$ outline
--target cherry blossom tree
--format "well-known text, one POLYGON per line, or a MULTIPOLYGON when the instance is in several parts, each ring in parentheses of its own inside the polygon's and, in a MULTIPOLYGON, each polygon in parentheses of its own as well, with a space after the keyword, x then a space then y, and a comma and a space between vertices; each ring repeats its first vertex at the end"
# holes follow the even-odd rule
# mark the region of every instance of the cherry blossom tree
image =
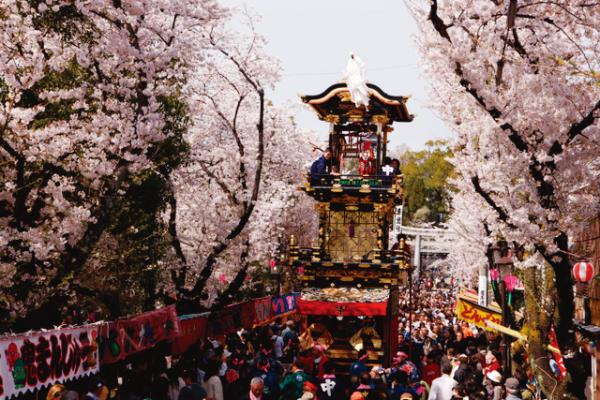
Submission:
POLYGON ((290 107, 277 107, 264 96, 277 80, 278 62, 264 53, 264 39, 255 33, 249 16, 247 29, 229 30, 231 12, 208 0, 101 2, 50 1, 0 1, 0 25, 3 42, 0 46, 0 166, 2 173, 0 184, 0 314, 4 325, 30 329, 57 322, 57 312, 63 304, 104 303, 113 317, 165 302, 174 291, 177 302, 198 308, 208 283, 226 275, 219 304, 225 303, 242 283, 251 260, 261 260, 273 252, 293 205, 297 204, 302 168, 309 159, 311 133, 296 129, 290 107))
POLYGON ((210 0, 152 1, 32 1, 10 0, 0 2, 0 170, 0 258, 2 274, 2 318, 6 321, 44 307, 55 294, 59 296, 70 290, 75 276, 85 263, 108 224, 117 199, 134 179, 154 167, 162 145, 174 137, 167 102, 180 96, 180 83, 184 81, 190 64, 184 53, 194 60, 201 58, 203 45, 193 34, 192 26, 223 18, 225 12, 210 0))
POLYGON ((276 107, 265 99, 265 91, 276 82, 279 69, 278 62, 264 53, 264 39, 254 32, 252 24, 254 17, 247 15, 248 33, 244 35, 233 34, 222 25, 207 25, 199 32, 210 44, 206 64, 197 70, 188 87, 194 121, 187 138, 191 146, 191 161, 176 172, 171 179, 176 207, 171 208, 171 222, 181 264, 171 271, 176 291, 181 301, 197 305, 200 297, 206 299, 208 295, 207 284, 218 275, 225 274, 230 285, 217 300, 217 304, 225 304, 242 284, 251 260, 265 260, 274 252, 285 216, 297 201, 296 190, 302 176, 302 167, 310 158, 310 132, 303 132, 294 125, 290 110, 276 107))
POLYGON ((547 263, 554 271, 557 295, 549 300, 557 310, 558 318, 546 320, 547 324, 554 323, 561 348, 569 347, 573 312, 573 296, 569 257, 569 239, 579 223, 597 212, 600 91, 597 74, 600 42, 600 7, 594 3, 579 1, 553 1, 545 2, 514 0, 497 2, 484 0, 429 2, 410 0, 408 4, 421 26, 419 42, 435 91, 435 106, 442 116, 454 126, 457 136, 454 165, 462 179, 458 184, 459 191, 476 194, 480 200, 472 206, 477 210, 482 200, 491 213, 483 217, 492 238, 503 238, 517 248, 524 248, 530 256, 524 267, 547 263))

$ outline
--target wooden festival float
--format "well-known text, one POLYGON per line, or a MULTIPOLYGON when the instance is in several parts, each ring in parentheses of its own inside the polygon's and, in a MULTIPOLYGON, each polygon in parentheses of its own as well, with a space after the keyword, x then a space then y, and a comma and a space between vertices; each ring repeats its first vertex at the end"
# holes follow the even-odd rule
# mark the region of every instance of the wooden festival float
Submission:
POLYGON ((369 95, 369 107, 355 106, 345 82, 330 86, 323 93, 312 96, 303 96, 302 100, 315 111, 319 119, 329 123, 329 147, 333 151, 325 174, 314 176, 308 175, 303 190, 316 201, 315 207, 319 217, 318 243, 311 248, 299 248, 292 237, 289 246, 291 263, 301 274, 301 292, 298 301, 298 312, 306 316, 308 329, 301 336, 301 346, 309 347, 318 342, 327 348, 326 354, 339 365, 341 373, 355 360, 361 347, 366 349, 369 356, 367 364, 389 366, 397 344, 398 324, 398 284, 407 283, 411 269, 408 248, 401 239, 397 250, 388 249, 388 238, 395 206, 403 203, 402 188, 402 174, 392 174, 388 165, 382 165, 386 156, 388 139, 394 122, 410 122, 413 118, 406 108, 406 97, 388 95, 374 84, 367 84, 369 95))

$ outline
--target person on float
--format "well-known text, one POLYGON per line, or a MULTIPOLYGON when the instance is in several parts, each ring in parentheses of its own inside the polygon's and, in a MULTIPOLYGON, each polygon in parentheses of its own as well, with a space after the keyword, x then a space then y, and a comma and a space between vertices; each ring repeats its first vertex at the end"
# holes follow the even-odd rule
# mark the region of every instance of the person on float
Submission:
POLYGON ((360 154, 359 159, 358 174, 362 176, 374 174, 374 167, 373 163, 374 159, 374 153, 370 142, 365 142, 363 150, 360 154))
POLYGON ((318 177, 316 176, 327 174, 327 169, 330 162, 332 156, 332 152, 330 148, 326 148, 322 155, 316 160, 312 164, 310 169, 310 173, 312 177, 318 177))

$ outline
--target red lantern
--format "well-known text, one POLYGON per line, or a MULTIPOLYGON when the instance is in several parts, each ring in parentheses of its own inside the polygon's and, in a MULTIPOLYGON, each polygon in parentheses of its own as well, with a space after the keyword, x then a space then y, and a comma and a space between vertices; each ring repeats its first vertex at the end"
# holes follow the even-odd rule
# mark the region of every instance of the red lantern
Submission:
POLYGON ((511 275, 506 276, 504 277, 504 281, 506 286, 506 290, 509 292, 515 291, 514 290, 519 283, 519 281, 517 277, 511 274, 511 275))
POLYGON ((584 283, 588 283, 592 278, 594 274, 594 269, 592 264, 588 262, 583 261, 575 264, 572 269, 573 277, 579 282, 584 283))
POLYGON ((490 279, 495 282, 498 281, 499 277, 499 273, 498 269, 492 269, 489 271, 490 275, 490 279))

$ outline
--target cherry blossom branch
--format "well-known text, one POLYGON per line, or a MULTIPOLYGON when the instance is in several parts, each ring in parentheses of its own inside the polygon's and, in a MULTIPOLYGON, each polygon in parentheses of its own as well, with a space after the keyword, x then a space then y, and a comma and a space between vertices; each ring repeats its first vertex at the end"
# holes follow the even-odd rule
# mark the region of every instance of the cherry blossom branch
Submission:
POLYGON ((479 177, 476 175, 471 177, 471 182, 475 192, 479 194, 486 202, 497 214, 501 221, 502 221, 512 228, 516 227, 509 221, 509 217, 506 211, 501 208, 481 186, 479 177))

